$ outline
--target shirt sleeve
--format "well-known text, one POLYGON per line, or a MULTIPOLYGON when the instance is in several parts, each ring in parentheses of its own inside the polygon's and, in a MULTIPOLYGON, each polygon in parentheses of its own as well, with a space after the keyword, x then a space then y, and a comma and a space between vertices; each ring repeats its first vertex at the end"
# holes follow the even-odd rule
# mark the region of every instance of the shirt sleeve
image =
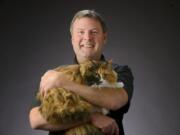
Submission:
POLYGON ((116 64, 113 64, 113 67, 116 72, 117 72, 118 76, 118 82, 123 82, 124 86, 123 88, 127 91, 129 102, 132 98, 134 85, 133 87, 133 84, 134 78, 130 68, 126 65, 127 66, 120 66, 116 64))

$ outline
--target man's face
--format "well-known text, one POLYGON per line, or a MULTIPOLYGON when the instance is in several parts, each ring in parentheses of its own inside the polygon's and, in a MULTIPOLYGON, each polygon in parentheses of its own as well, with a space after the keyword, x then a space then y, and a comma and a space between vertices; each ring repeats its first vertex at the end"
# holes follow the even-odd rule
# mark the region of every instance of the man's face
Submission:
POLYGON ((84 18, 76 19, 74 23, 73 22, 72 31, 72 43, 74 51, 76 55, 77 59, 93 59, 98 60, 100 57, 101 56, 103 47, 106 41, 106 38, 107 34, 103 32, 100 22, 94 19, 86 17, 82 17, 84 18))

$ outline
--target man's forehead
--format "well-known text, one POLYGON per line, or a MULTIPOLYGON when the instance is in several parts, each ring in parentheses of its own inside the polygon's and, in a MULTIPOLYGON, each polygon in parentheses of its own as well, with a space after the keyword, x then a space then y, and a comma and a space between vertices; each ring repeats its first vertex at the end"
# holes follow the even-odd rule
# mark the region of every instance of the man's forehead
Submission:
POLYGON ((99 28, 95 27, 89 28, 89 29, 86 27, 76 27, 76 30, 93 30, 91 31, 95 30, 99 30, 99 28))
POLYGON ((102 29, 101 25, 99 21, 93 18, 86 17, 82 17, 84 18, 77 19, 74 21, 73 26, 75 29, 82 30, 89 29, 93 30, 97 30, 102 29))

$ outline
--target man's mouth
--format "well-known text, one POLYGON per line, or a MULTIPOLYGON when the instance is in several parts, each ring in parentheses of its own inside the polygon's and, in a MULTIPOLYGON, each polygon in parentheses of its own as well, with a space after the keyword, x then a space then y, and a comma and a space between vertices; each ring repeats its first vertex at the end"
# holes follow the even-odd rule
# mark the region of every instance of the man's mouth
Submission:
POLYGON ((90 42, 87 42, 83 44, 81 45, 88 48, 90 48, 94 47, 94 43, 90 42))

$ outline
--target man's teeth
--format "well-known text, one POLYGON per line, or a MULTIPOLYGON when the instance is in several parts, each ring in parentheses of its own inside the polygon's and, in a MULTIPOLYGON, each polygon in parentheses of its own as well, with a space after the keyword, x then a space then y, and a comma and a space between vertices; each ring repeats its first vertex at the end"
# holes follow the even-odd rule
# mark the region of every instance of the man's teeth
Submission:
POLYGON ((93 45, 83 45, 86 47, 93 47, 93 45))
POLYGON ((91 43, 87 43, 83 45, 86 47, 93 47, 93 44, 91 43))

